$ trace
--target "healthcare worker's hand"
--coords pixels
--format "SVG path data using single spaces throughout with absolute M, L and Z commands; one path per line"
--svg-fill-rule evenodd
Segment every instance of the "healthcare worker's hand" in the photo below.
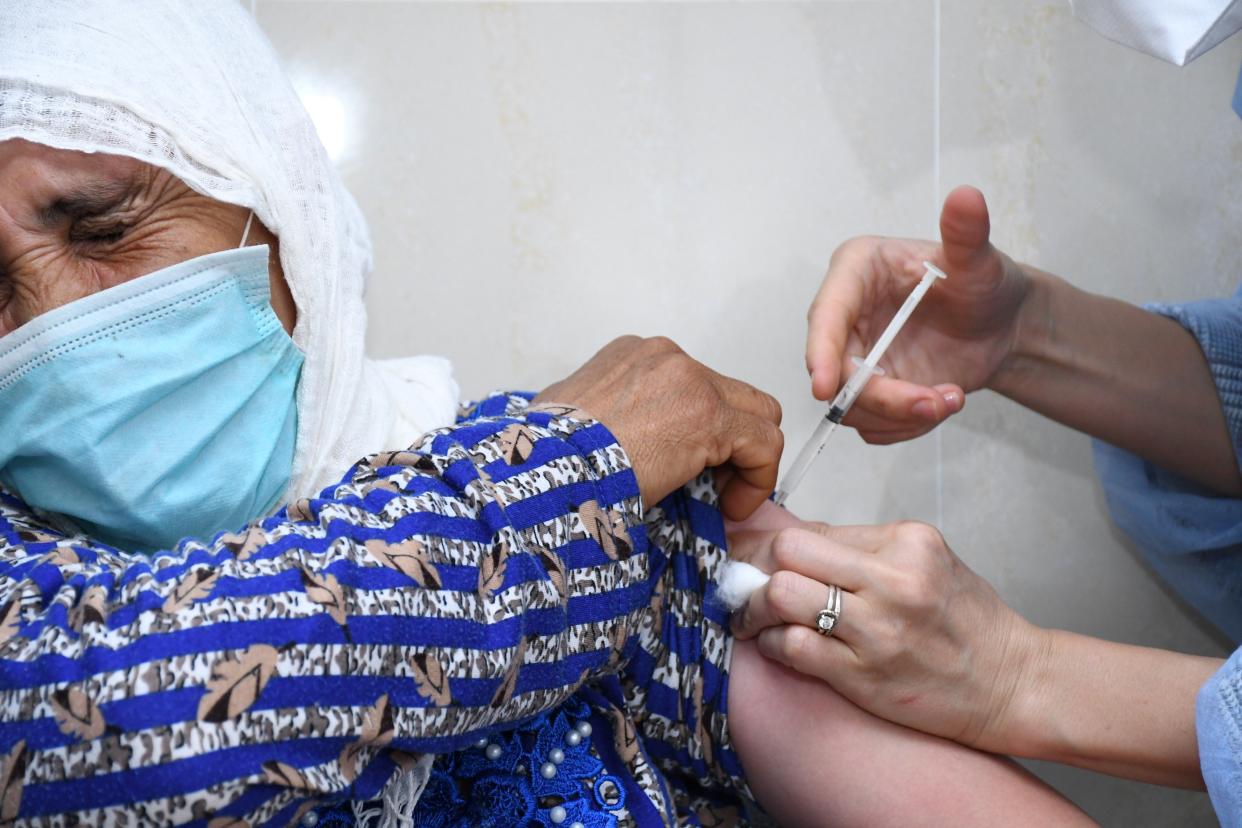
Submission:
M 756 638 L 762 655 L 823 681 L 861 708 L 879 717 L 986 751 L 1054 761 L 1153 783 L 1202 789 L 1195 712 L 1199 689 L 1221 667 L 1221 660 L 1111 642 L 1032 625 L 1003 603 L 994 590 L 955 556 L 935 528 L 912 522 L 870 527 L 834 527 L 809 523 L 789 526 L 791 520 L 762 509 L 745 525 L 730 524 L 730 557 L 750 562 L 773 576 L 733 618 L 738 638 Z M 827 599 L 829 583 L 843 589 L 841 612 L 832 638 L 812 629 Z
M 771 531 L 744 531 L 730 536 L 730 556 L 774 574 L 734 616 L 733 630 L 740 639 L 758 637 L 758 647 L 765 656 L 825 681 L 860 707 L 891 721 L 987 750 L 1012 750 L 1011 705 L 1041 647 L 1042 633 L 1005 604 L 989 584 L 962 563 L 932 526 L 908 522 L 882 526 L 836 527 L 812 523 Z M 839 623 L 830 639 L 813 630 L 818 612 L 825 607 L 829 583 L 844 590 Z
M 874 376 L 845 420 L 868 442 L 886 444 L 918 437 L 964 407 L 964 393 L 988 386 L 1013 348 L 1021 308 L 1027 292 L 1027 279 L 1017 264 L 989 244 L 989 216 L 982 194 L 972 187 L 958 187 L 946 197 L 940 221 L 942 243 L 863 236 L 843 243 L 834 253 L 824 281 L 810 309 L 806 358 L 815 397 L 829 400 L 852 371 L 851 356 L 864 356 L 924 273 L 924 259 L 944 269 L 950 278 L 936 283 L 887 352 L 883 363 L 888 376 Z
M 780 404 L 773 397 L 745 383 L 720 375 L 689 357 L 670 339 L 627 336 L 612 341 L 569 377 L 543 390 L 534 402 L 552 402 L 579 407 L 608 427 L 629 455 L 645 503 L 652 505 L 709 467 L 723 466 L 721 507 L 726 516 L 739 521 L 752 513 L 774 490 L 783 441 Z

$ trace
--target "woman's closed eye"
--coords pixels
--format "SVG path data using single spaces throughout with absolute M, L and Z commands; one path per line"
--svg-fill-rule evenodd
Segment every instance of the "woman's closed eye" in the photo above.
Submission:
M 63 193 L 42 211 L 43 225 L 49 229 L 62 228 L 69 243 L 76 244 L 110 244 L 119 241 L 133 225 L 144 189 L 140 181 L 132 176 L 111 180 L 87 182 L 68 192 Z
M 120 241 L 129 229 L 128 225 L 115 217 L 89 217 L 73 221 L 69 231 L 69 241 L 80 244 L 113 244 Z

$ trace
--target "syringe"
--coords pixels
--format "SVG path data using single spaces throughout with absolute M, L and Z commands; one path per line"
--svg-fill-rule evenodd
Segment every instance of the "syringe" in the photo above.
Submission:
M 857 368 L 831 403 L 830 408 L 799 453 L 775 492 L 774 502 L 781 506 L 802 481 L 814 461 L 824 449 L 829 439 L 848 412 L 872 376 L 884 370 L 877 365 L 889 346 L 929 289 L 936 280 L 947 278 L 946 274 L 925 260 L 926 273 L 907 298 L 864 360 L 854 359 Z

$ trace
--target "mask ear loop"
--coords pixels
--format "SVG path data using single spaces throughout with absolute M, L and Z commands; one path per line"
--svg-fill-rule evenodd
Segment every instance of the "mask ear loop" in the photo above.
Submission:
M 247 241 L 254 217 L 253 211 L 250 211 L 244 228 L 242 240 L 238 247 L 240 248 L 245 247 Z

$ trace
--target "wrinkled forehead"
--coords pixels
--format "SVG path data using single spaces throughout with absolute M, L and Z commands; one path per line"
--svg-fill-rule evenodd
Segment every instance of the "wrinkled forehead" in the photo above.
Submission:
M 44 0 L 29 3 L 0 0 L 0 140 L 21 139 L 53 149 L 130 159 L 167 172 L 201 196 L 254 211 L 255 220 L 280 239 L 280 262 L 301 315 L 293 338 L 311 356 L 344 348 L 335 342 L 335 317 L 364 318 L 363 283 L 372 261 L 366 221 L 332 165 L 272 46 L 241 2 L 234 0 Z M 102 179 L 117 170 L 96 169 Z M 332 314 L 314 312 L 318 308 L 332 308 Z
M 155 167 L 125 156 L 59 149 L 23 139 L 0 140 L 0 211 L 24 223 L 43 218 L 54 211 L 72 215 L 98 211 L 121 199 L 155 172 Z

